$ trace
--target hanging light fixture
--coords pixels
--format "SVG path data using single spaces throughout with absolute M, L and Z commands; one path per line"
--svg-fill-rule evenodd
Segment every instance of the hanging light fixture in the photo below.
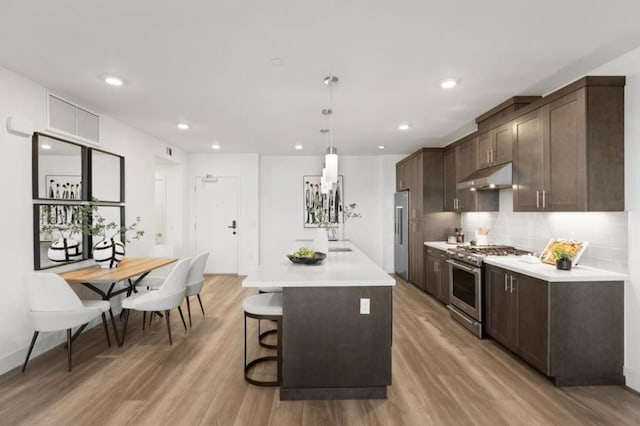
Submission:
M 326 169 L 326 165 L 322 170 L 322 175 L 320 180 L 321 186 L 321 193 L 327 195 L 328 195 L 330 190 L 332 186 L 330 182 L 327 181 Z M 327 140 L 328 140 L 329 134 L 329 128 L 325 128 L 320 130 L 321 133 L 327 136 Z
M 337 150 L 333 145 L 333 122 L 332 117 L 333 109 L 333 87 L 337 85 L 339 81 L 339 78 L 335 76 L 326 76 L 323 82 L 330 88 L 330 99 L 329 108 L 322 111 L 328 118 L 329 124 L 329 145 L 327 149 L 327 153 L 325 157 L 326 181 L 333 184 L 338 182 L 338 161 Z

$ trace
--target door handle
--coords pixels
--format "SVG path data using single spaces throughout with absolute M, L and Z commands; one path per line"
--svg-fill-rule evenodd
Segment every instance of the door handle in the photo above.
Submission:
M 237 227 L 236 224 L 236 220 L 233 220 L 232 223 L 232 225 L 227 227 L 227 228 L 234 229 L 234 231 Z

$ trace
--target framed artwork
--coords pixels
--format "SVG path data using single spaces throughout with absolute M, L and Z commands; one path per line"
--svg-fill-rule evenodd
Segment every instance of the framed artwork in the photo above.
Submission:
M 46 190 L 46 198 L 53 199 L 57 199 L 69 201 L 77 201 L 82 200 L 82 179 L 80 175 L 45 175 L 44 187 Z
M 324 217 L 331 227 L 336 227 L 343 222 L 343 201 L 344 197 L 343 180 L 343 176 L 339 175 L 337 184 L 326 194 L 321 194 L 320 175 L 305 175 L 303 178 L 303 188 L 302 192 L 303 208 L 303 224 L 304 228 L 317 228 Z
M 542 253 L 539 259 L 544 263 L 555 265 L 555 261 L 553 257 L 552 251 L 555 246 L 560 245 L 567 245 L 571 246 L 576 250 L 576 254 L 572 261 L 573 266 L 577 265 L 582 255 L 588 244 L 588 242 L 563 239 L 559 239 L 551 238 Z

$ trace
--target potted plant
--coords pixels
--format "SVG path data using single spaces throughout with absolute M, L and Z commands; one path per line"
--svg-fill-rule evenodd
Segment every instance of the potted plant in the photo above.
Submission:
M 572 266 L 572 260 L 577 254 L 576 248 L 572 245 L 568 244 L 556 244 L 552 249 L 552 255 L 556 262 L 556 268 L 560 270 L 570 270 Z
M 85 206 L 85 213 L 89 219 L 84 226 L 83 231 L 86 234 L 97 238 L 98 242 L 93 245 L 93 258 L 97 262 L 104 268 L 108 268 L 117 267 L 120 261 L 124 259 L 125 249 L 122 239 L 128 243 L 132 240 L 138 240 L 144 235 L 144 231 L 139 229 L 140 217 L 136 217 L 135 221 L 129 226 L 118 225 L 113 221 L 108 221 L 105 217 L 100 214 L 99 209 L 94 200 L 89 205 Z

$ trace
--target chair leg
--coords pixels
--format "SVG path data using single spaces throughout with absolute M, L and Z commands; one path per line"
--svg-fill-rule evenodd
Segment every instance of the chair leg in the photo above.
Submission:
M 109 335 L 107 322 L 105 313 L 102 313 L 102 321 L 106 337 L 107 341 L 109 347 L 111 347 L 110 337 Z
M 68 371 L 71 372 L 72 370 L 72 339 L 71 328 L 70 328 L 68 329 L 67 330 L 67 342 L 68 362 Z
M 202 312 L 203 316 L 205 316 L 205 314 L 203 306 L 201 299 L 200 294 L 197 294 L 197 298 L 199 302 Z
M 130 310 L 128 309 L 123 309 L 124 315 L 124 321 L 122 335 L 121 342 L 121 346 L 124 342 L 126 333 L 128 322 Z
M 143 311 L 143 315 L 142 328 L 143 332 L 145 330 L 146 320 L 146 311 Z
M 151 312 L 150 314 L 149 323 L 149 327 L 151 326 L 152 320 L 155 314 L 155 312 Z
M 189 326 L 192 327 L 192 322 L 190 306 L 189 296 L 185 296 L 187 306 L 189 321 Z
M 181 307 L 182 306 L 178 306 L 178 310 L 184 327 L 185 331 L 187 331 L 187 328 L 186 324 Z
M 121 346 L 121 343 L 115 319 L 111 307 L 109 310 L 110 318 L 112 323 L 112 327 L 114 332 L 115 338 L 117 345 L 117 346 Z
M 169 314 L 169 310 L 166 310 L 165 312 L 165 316 L 167 328 L 170 344 L 171 346 L 172 344 L 172 340 L 170 323 Z
M 39 332 L 35 330 L 25 361 L 22 370 L 23 373 L 25 370 L 31 354 L 37 339 Z

